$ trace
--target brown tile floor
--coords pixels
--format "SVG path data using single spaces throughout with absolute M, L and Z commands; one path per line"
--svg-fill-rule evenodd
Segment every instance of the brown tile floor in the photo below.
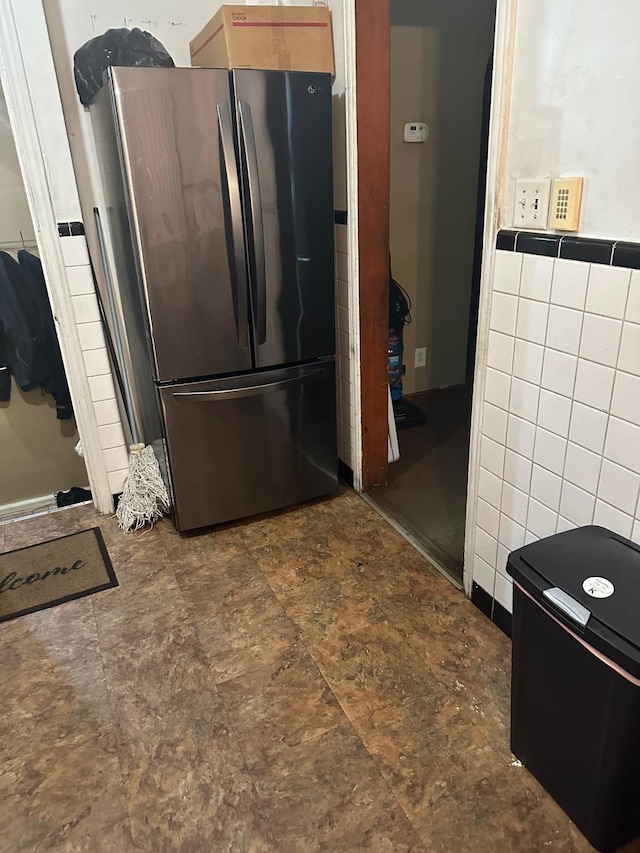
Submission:
M 180 537 L 166 520 L 151 532 L 122 536 L 112 522 L 83 507 L 0 527 L 0 547 L 9 550 L 100 523 L 120 583 L 120 587 L 1 625 L 0 684 L 0 850 L 5 851 L 360 851 L 589 851 L 591 847 L 524 769 L 514 766 L 508 743 L 509 641 L 352 492 L 344 491 L 334 499 L 204 535 Z

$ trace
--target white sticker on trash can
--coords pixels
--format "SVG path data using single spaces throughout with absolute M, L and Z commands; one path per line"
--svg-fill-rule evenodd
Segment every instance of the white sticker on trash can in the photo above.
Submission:
M 615 588 L 612 582 L 605 578 L 601 577 L 589 577 L 583 583 L 583 590 L 589 595 L 595 598 L 601 599 L 610 597 L 614 593 Z

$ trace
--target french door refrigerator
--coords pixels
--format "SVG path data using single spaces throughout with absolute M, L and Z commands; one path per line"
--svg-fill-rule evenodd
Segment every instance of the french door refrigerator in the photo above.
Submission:
M 118 375 L 134 435 L 165 455 L 177 529 L 186 530 L 256 514 L 327 494 L 337 489 L 333 222 L 330 76 L 316 73 L 192 68 L 117 68 L 111 69 L 91 108 L 105 204 L 95 210 L 108 292 L 102 294 L 111 335 L 118 341 Z

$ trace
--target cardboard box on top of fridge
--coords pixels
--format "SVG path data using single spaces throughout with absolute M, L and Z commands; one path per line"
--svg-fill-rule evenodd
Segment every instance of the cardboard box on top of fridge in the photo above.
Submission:
M 267 6 L 223 5 L 194 39 L 190 42 L 191 66 L 327 72 L 335 76 L 335 70 L 330 10 L 325 7 L 297 6 Z

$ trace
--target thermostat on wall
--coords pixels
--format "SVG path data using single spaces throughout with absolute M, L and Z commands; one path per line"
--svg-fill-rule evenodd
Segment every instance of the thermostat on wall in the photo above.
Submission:
M 404 142 L 417 143 L 424 142 L 427 140 L 429 133 L 429 128 L 427 124 L 422 122 L 410 122 L 405 124 L 404 129 Z

